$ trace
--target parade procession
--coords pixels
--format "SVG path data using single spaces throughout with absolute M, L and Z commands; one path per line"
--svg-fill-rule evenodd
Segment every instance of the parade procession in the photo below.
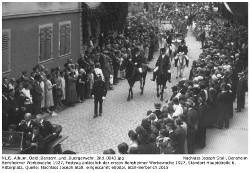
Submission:
M 248 15 L 247 2 L 228 3 L 224 2 L 61 2 L 2 2 L 2 154 L 184 154 L 248 154 Z

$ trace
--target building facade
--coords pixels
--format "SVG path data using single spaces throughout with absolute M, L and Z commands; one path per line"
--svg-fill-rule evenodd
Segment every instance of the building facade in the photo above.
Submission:
M 2 5 L 2 75 L 9 78 L 13 77 L 20 78 L 22 70 L 28 70 L 29 74 L 37 64 L 43 64 L 46 68 L 50 69 L 58 66 L 63 67 L 64 63 L 71 57 L 75 63 L 79 59 L 81 46 L 80 41 L 81 30 L 80 26 L 81 14 L 81 10 L 80 3 L 76 2 L 3 2 Z

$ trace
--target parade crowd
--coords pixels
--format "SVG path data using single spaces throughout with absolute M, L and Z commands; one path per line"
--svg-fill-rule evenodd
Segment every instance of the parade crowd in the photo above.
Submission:
M 165 37 L 160 34 L 159 27 L 156 22 L 163 19 L 177 21 L 177 20 L 186 21 L 192 28 L 194 36 L 202 42 L 201 47 L 203 51 L 198 60 L 193 62 L 192 68 L 188 79 L 183 78 L 178 83 L 172 87 L 173 94 L 167 105 L 163 106 L 159 103 L 155 103 L 155 111 L 148 110 L 146 116 L 135 130 L 129 130 L 128 135 L 133 144 L 122 143 L 118 145 L 119 154 L 195 154 L 195 148 L 203 149 L 206 145 L 206 128 L 229 128 L 229 120 L 234 114 L 233 102 L 237 99 L 237 105 L 236 112 L 240 112 L 244 107 L 247 88 L 247 38 L 247 29 L 236 22 L 228 23 L 229 27 L 217 22 L 211 12 L 204 10 L 193 13 L 185 13 L 184 10 L 170 11 L 161 16 L 159 12 L 142 14 L 129 17 L 123 33 L 111 31 L 107 33 L 100 33 L 98 44 L 93 44 L 94 39 L 90 38 L 88 47 L 77 63 L 70 59 L 65 62 L 64 67 L 47 68 L 40 63 L 32 69 L 24 70 L 18 79 L 3 77 L 2 130 L 7 132 L 10 128 L 19 131 L 32 132 L 32 126 L 24 124 L 25 121 L 31 122 L 31 118 L 37 118 L 41 122 L 41 115 L 47 112 L 54 116 L 56 115 L 55 111 L 65 105 L 72 106 L 87 99 L 97 98 L 96 93 L 103 95 L 99 99 L 100 108 L 98 114 L 97 101 L 95 101 L 94 118 L 102 115 L 102 104 L 100 100 L 105 99 L 107 90 L 114 90 L 113 85 L 117 85 L 120 80 L 126 79 L 126 72 L 120 68 L 122 63 L 127 59 L 131 59 L 133 63 L 142 63 L 146 64 L 153 59 L 155 51 L 160 48 L 159 43 Z M 177 29 L 185 34 L 184 25 L 173 23 Z M 112 148 L 103 152 L 105 154 L 116 154 Z M 95 83 L 97 79 L 102 82 L 99 86 Z M 50 130 L 43 137 L 54 131 Z M 139 51 L 140 56 L 135 56 Z M 101 85 L 103 90 L 99 91 Z M 36 122 L 32 122 L 35 127 Z
M 155 111 L 148 110 L 146 116 L 136 128 L 128 132 L 128 136 L 131 141 L 131 145 L 124 142 L 117 146 L 119 154 L 195 154 L 195 149 L 202 149 L 206 147 L 206 129 L 216 128 L 221 130 L 230 128 L 230 119 L 233 121 L 234 114 L 242 111 L 245 107 L 245 93 L 248 89 L 248 73 L 247 56 L 248 58 L 247 28 L 240 25 L 236 18 L 232 19 L 233 22 L 218 22 L 211 11 L 201 8 L 198 13 L 190 13 L 187 22 L 197 40 L 201 41 L 201 48 L 203 51 L 196 62 L 194 59 L 188 80 L 183 77 L 176 85 L 172 87 L 173 94 L 170 99 L 170 102 L 161 109 L 162 103 L 155 103 Z M 103 154 L 116 154 L 112 148 L 108 150 L 104 150 Z M 233 101 L 237 101 L 237 108 L 233 107 Z

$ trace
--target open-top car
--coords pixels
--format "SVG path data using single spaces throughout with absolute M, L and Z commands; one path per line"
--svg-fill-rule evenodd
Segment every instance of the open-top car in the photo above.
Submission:
M 31 154 L 35 152 L 32 152 L 36 149 L 35 146 L 30 146 L 26 140 L 25 139 L 24 134 L 23 132 L 19 132 L 3 131 L 2 134 L 2 154 Z M 63 136 L 59 134 L 62 132 L 62 126 L 53 124 L 53 127 L 55 132 L 54 136 L 53 134 L 48 135 L 43 141 L 43 150 L 41 154 L 60 154 L 62 153 L 61 144 L 68 136 Z

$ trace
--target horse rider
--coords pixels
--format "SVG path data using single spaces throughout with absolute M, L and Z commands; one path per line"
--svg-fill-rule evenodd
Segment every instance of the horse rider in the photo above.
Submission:
M 189 60 L 187 56 L 186 57 L 188 50 L 188 49 L 186 45 L 185 46 L 185 41 L 183 38 L 181 41 L 181 45 L 178 47 L 177 52 L 177 56 L 175 58 L 175 67 L 177 67 L 178 61 L 178 53 L 180 55 L 181 54 L 185 56 L 186 64 L 187 68 L 188 66 Z
M 157 75 L 159 70 L 162 70 L 162 66 L 161 68 L 162 63 L 166 63 L 168 66 L 169 62 L 169 56 L 166 55 L 166 51 L 165 48 L 161 48 L 161 52 L 160 56 L 159 56 L 157 61 L 155 65 L 155 67 L 153 71 L 153 79 L 151 79 L 151 81 L 155 81 Z M 168 69 L 168 73 L 169 71 L 171 69 Z
M 170 31 L 168 29 L 166 32 L 165 40 L 166 38 L 166 43 L 169 45 L 173 44 L 172 43 L 172 37 L 170 35 Z
M 139 47 L 135 47 L 134 53 L 135 52 L 132 59 L 132 63 L 134 64 L 136 68 L 140 75 L 142 72 L 142 67 L 141 66 L 143 62 L 143 58 L 144 59 L 140 52 L 140 48 Z

